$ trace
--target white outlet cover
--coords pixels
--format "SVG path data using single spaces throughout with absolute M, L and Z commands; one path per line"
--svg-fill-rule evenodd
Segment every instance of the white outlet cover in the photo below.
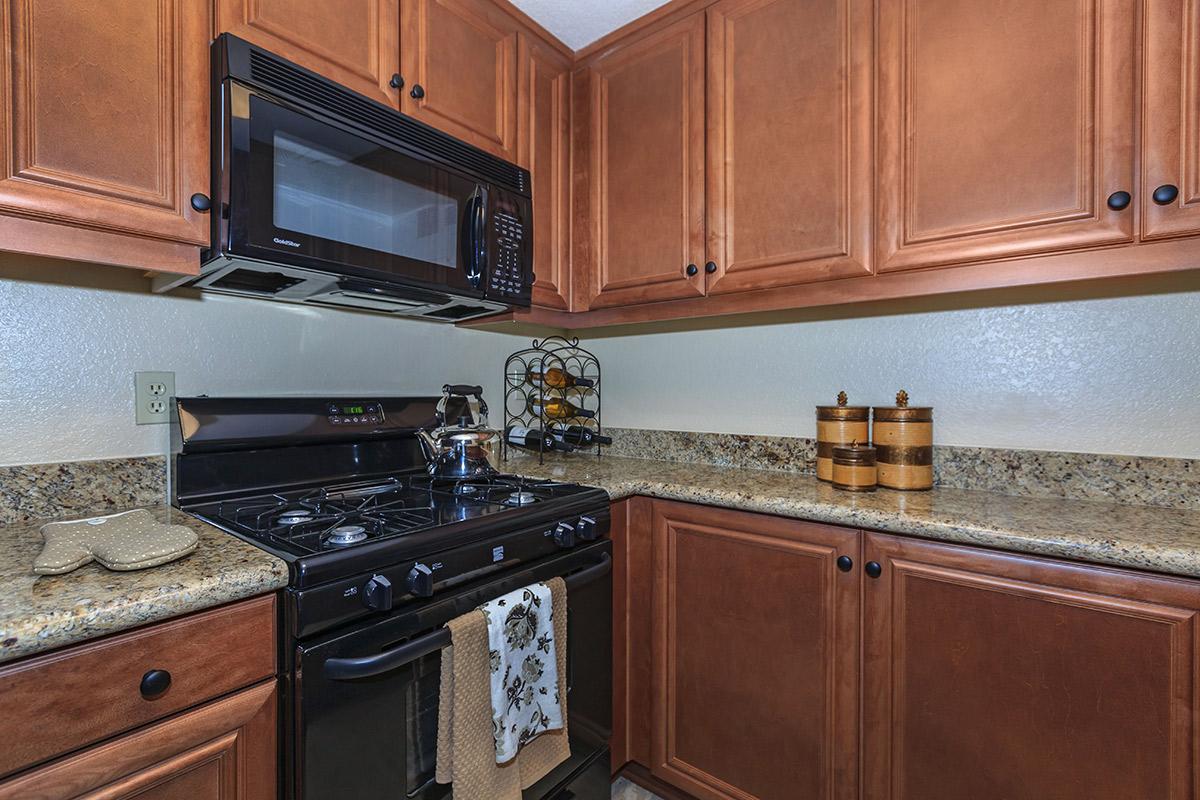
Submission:
M 169 421 L 169 399 L 175 396 L 175 372 L 147 371 L 145 372 L 135 372 L 135 420 L 137 425 L 165 423 Z

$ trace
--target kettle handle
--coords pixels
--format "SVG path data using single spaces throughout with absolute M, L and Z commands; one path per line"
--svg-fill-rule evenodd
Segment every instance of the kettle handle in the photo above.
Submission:
M 474 425 L 487 424 L 488 410 L 487 405 L 483 398 L 483 388 L 479 385 L 455 384 L 445 384 L 442 389 L 444 397 L 439 412 L 445 424 L 445 413 L 447 402 L 450 396 L 474 397 L 478 402 L 478 415 L 471 409 Z

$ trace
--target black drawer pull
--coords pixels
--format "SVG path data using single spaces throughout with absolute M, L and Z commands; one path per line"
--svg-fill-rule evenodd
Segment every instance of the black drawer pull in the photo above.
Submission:
M 837 558 L 836 563 L 838 569 L 843 572 L 849 572 L 853 567 L 853 560 L 848 556 L 843 555 Z
M 209 211 L 212 205 L 209 197 L 202 193 L 194 193 L 190 199 L 190 204 L 192 208 L 198 212 L 205 213 Z
M 392 75 L 389 81 L 389 86 L 394 89 L 401 89 L 404 85 L 404 78 L 398 73 Z
M 1174 202 L 1178 196 L 1178 189 L 1175 185 L 1165 184 L 1156 188 L 1152 194 L 1152 198 L 1155 203 L 1159 205 L 1168 205 Z
M 1111 210 L 1118 211 L 1123 210 L 1129 206 L 1132 198 L 1129 192 L 1125 191 L 1118 191 L 1111 194 L 1107 200 L 1107 205 Z
M 167 670 L 153 669 L 145 673 L 140 684 L 140 693 L 145 700 L 153 700 L 163 695 L 170 687 L 172 679 L 170 674 Z
M 882 566 L 877 562 L 871 561 L 866 564 L 865 569 L 866 574 L 871 578 L 875 579 L 880 577 L 882 573 Z

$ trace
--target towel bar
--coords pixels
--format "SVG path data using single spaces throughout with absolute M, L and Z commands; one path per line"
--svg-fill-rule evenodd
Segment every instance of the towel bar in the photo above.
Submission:
M 335 658 L 327 660 L 324 665 L 325 676 L 334 680 L 352 680 L 375 676 L 392 670 L 437 651 L 450 644 L 450 631 L 444 627 L 377 655 L 354 658 Z M 564 577 L 568 590 L 577 589 L 605 575 L 611 570 L 612 557 L 605 552 L 596 564 Z

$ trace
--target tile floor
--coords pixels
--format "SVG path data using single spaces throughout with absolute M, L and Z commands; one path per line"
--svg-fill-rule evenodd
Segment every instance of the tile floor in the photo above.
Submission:
M 658 796 L 630 782 L 623 778 L 619 778 L 613 785 L 612 790 L 612 800 L 662 800 Z

